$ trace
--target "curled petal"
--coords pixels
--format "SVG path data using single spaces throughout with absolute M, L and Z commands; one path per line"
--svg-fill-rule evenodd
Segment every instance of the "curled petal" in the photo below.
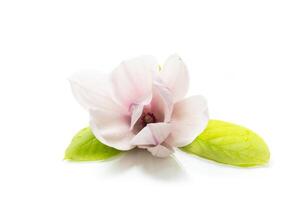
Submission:
M 132 130 L 134 126 L 138 120 L 141 116 L 143 112 L 144 106 L 143 104 L 137 104 L 139 105 L 132 104 L 130 110 L 131 108 L 131 116 L 130 129 Z
M 131 141 L 132 145 L 142 146 L 147 145 L 158 145 L 164 142 L 169 135 L 171 130 L 171 128 L 170 124 L 164 123 L 153 123 L 149 124 L 140 131 Z
M 166 157 L 173 153 L 174 151 L 173 149 L 163 145 L 158 145 L 156 146 L 147 148 L 148 151 L 151 152 L 152 155 L 158 157 L 162 157 L 160 158 Z
M 146 105 L 150 103 L 152 96 L 152 85 L 153 75 L 154 71 L 157 66 L 157 63 L 154 57 L 148 56 L 142 56 L 137 58 L 130 60 L 122 62 L 119 67 L 114 70 L 111 75 L 111 79 L 113 88 L 113 93 L 116 100 L 121 104 L 125 106 L 129 109 L 132 104 L 141 104 Z
M 129 122 L 130 118 L 127 116 L 117 112 L 110 112 L 107 110 L 91 110 L 90 113 L 91 118 L 90 123 L 91 128 L 96 138 L 103 143 L 107 145 L 115 148 L 121 150 L 129 150 L 135 147 L 135 146 L 131 144 L 131 140 L 135 135 L 130 131 L 130 127 Z
M 173 107 L 173 97 L 171 91 L 166 87 L 162 84 L 158 82 L 155 82 L 153 86 L 153 97 L 151 103 L 151 109 L 155 115 L 158 119 L 158 121 L 168 122 L 170 121 Z
M 176 102 L 184 98 L 188 90 L 189 84 L 189 78 L 188 71 L 185 64 L 184 64 L 182 60 L 178 55 L 174 54 L 169 57 L 166 61 L 160 73 L 163 81 L 166 85 L 171 91 L 173 95 L 174 101 Z
M 185 146 L 192 142 L 206 127 L 209 119 L 207 105 L 206 101 L 203 96 L 197 95 L 199 96 L 194 96 L 181 101 L 177 102 L 174 106 L 171 123 L 172 127 L 170 138 L 169 136 L 165 142 L 172 146 L 179 147 Z

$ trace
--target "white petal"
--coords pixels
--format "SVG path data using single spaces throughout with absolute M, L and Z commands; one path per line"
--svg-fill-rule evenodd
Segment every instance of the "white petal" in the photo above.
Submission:
M 136 104 L 132 105 L 131 106 L 131 122 L 130 129 L 132 130 L 135 124 L 141 116 L 143 112 L 144 107 L 145 106 L 141 104 L 135 105 Z
M 171 91 L 173 94 L 174 101 L 176 102 L 184 98 L 188 90 L 189 84 L 189 78 L 188 71 L 185 64 L 184 64 L 182 60 L 178 55 L 174 54 L 169 57 L 165 63 L 160 73 L 163 81 Z
M 168 156 L 174 152 L 173 149 L 167 147 L 163 145 L 158 145 L 154 147 L 150 147 L 146 149 L 150 152 L 151 152 L 152 155 L 158 157 L 162 157 L 160 158 L 166 157 Z
M 157 145 L 163 143 L 169 135 L 171 130 L 171 128 L 170 124 L 164 123 L 152 123 L 150 124 L 149 124 L 140 131 L 132 140 L 132 145 L 142 145 L 140 146 L 147 145 Z
M 131 139 L 135 136 L 130 130 L 130 124 L 129 120 L 130 120 L 129 116 L 122 115 L 121 113 L 113 112 L 107 112 L 104 110 L 91 110 L 90 113 L 91 118 L 90 125 L 95 137 L 103 143 L 107 145 L 115 148 L 121 150 L 128 150 L 134 148 L 135 146 L 131 144 Z
M 197 95 L 199 96 L 194 96 L 181 101 L 177 102 L 174 106 L 171 122 L 172 128 L 172 132 L 170 137 L 165 141 L 172 146 L 181 147 L 187 145 L 193 141 L 206 127 L 209 119 L 207 105 L 206 101 L 203 96 Z
M 130 60 L 122 62 L 119 67 L 114 70 L 111 76 L 113 87 L 114 97 L 120 104 L 124 105 L 129 109 L 132 104 L 141 104 L 145 105 L 150 103 L 152 96 L 152 86 L 153 74 L 156 67 L 157 69 L 157 62 L 153 57 L 149 56 L 142 56 L 137 58 Z
M 104 108 L 111 104 L 112 99 L 109 97 L 111 96 L 110 91 L 111 87 L 108 76 L 105 75 L 97 71 L 92 70 L 90 71 L 85 71 L 79 72 L 70 77 L 69 79 L 74 96 L 79 103 L 86 109 L 88 110 L 93 109 Z
M 129 112 L 112 100 L 110 91 L 111 87 L 110 82 L 108 76 L 105 76 L 97 71 L 84 71 L 86 72 L 81 72 L 74 75 L 70 78 L 70 81 L 73 93 L 78 102 L 85 108 L 90 111 L 91 120 L 90 124 L 93 132 L 96 137 L 103 143 L 109 146 L 114 147 L 121 150 L 127 150 L 135 147 L 130 144 L 131 139 L 134 135 L 129 131 L 129 123 L 126 117 Z
M 164 121 L 166 113 L 165 115 L 165 113 L 166 111 L 164 99 L 162 97 L 159 91 L 154 86 L 153 88 L 153 97 L 150 104 L 150 109 L 151 113 L 153 113 L 157 121 Z
M 151 103 L 151 110 L 155 115 L 156 116 L 158 121 L 168 122 L 170 121 L 173 107 L 173 97 L 171 91 L 162 84 L 158 82 L 155 82 L 153 86 L 153 97 Z

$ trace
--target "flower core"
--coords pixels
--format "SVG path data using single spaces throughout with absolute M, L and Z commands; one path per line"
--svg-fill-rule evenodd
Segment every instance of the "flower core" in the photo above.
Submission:
M 155 123 L 157 122 L 156 118 L 153 113 L 147 112 L 149 113 L 143 113 L 143 115 L 141 117 L 144 127 L 145 126 L 150 123 Z

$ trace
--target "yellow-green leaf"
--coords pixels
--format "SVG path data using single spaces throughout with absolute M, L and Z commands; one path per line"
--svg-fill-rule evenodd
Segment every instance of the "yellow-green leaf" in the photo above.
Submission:
M 261 137 L 252 131 L 244 127 L 230 123 L 218 120 L 210 120 L 206 129 L 190 144 L 186 146 L 181 148 L 183 151 L 203 157 L 208 159 L 227 164 L 232 165 L 245 167 L 250 166 L 260 165 L 264 164 L 268 162 L 270 157 L 270 153 L 268 148 L 266 144 Z
M 84 128 L 75 135 L 65 152 L 65 158 L 66 160 L 79 161 L 87 161 L 102 160 L 110 158 L 120 153 L 121 151 L 105 145 L 95 138 L 90 128 Z

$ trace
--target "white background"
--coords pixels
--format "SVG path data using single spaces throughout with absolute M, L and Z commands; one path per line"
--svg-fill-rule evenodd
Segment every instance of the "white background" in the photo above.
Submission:
M 299 1 L 283 0 L 254 0 L 250 1 L 236 0 L 184 1 L 166 0 L 74 1 L 53 0 L 49 1 L 33 0 L 28 1 L 0 0 L 0 186 L 0 199 L 135 199 L 269 199 L 299 199 L 300 171 L 300 93 L 300 8 Z M 208 100 L 211 118 L 226 120 L 249 127 L 260 134 L 267 142 L 271 151 L 271 160 L 267 166 L 246 169 L 226 166 L 178 152 L 173 157 L 163 160 L 154 158 L 144 152 L 134 152 L 106 162 L 71 163 L 63 161 L 64 151 L 74 134 L 88 124 L 88 115 L 77 103 L 72 96 L 67 79 L 72 73 L 82 69 L 99 69 L 109 72 L 123 60 L 143 54 L 156 55 L 162 64 L 167 55 L 177 52 L 189 67 L 191 81 L 190 94 L 203 94 Z

